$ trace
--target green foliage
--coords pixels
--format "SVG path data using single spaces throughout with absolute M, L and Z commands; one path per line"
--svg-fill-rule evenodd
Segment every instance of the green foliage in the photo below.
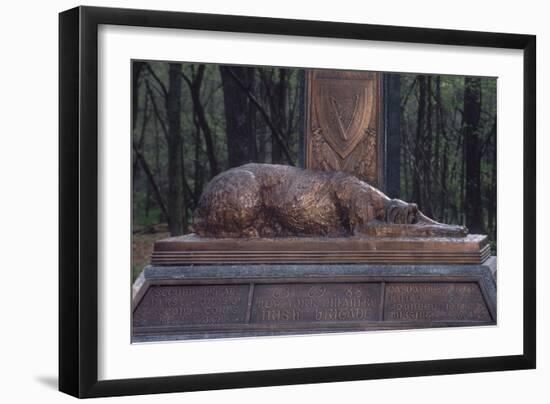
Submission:
M 401 197 L 408 201 L 416 194 L 421 209 L 430 211 L 437 220 L 447 223 L 466 224 L 466 218 L 469 213 L 465 206 L 466 167 L 469 157 L 464 146 L 464 102 L 465 78 L 461 76 L 424 76 L 426 87 L 424 103 L 425 107 L 423 117 L 419 118 L 419 107 L 422 103 L 419 82 L 420 75 L 412 74 L 402 74 L 401 82 Z M 496 247 L 496 82 L 496 78 L 481 78 L 481 93 L 478 101 L 481 108 L 480 120 L 475 132 L 479 139 L 479 145 L 481 152 L 480 173 L 483 229 L 489 236 L 495 250 Z M 415 176 L 421 179 L 416 185 L 420 189 L 415 192 Z M 418 124 L 422 124 L 420 140 L 418 136 Z M 420 154 L 415 148 L 420 143 Z M 426 136 L 430 129 L 433 137 Z M 424 166 L 428 166 L 429 170 L 420 170 Z
M 132 266 L 132 283 L 136 280 L 143 269 L 143 267 L 142 265 L 134 264 Z
M 182 64 L 183 82 L 181 92 L 181 130 L 183 153 L 183 178 L 181 182 L 184 198 L 182 209 L 187 225 L 191 224 L 192 214 L 204 186 L 213 176 L 208 156 L 208 145 L 204 129 L 198 125 L 194 102 L 199 102 L 204 110 L 205 119 L 212 136 L 211 151 L 221 172 L 229 167 L 223 87 L 218 65 L 204 65 L 204 74 L 200 87 L 200 100 L 194 100 L 188 80 L 192 82 L 196 78 L 201 64 Z M 137 92 L 138 96 L 133 138 L 152 174 L 152 179 L 146 176 L 140 164 L 134 163 L 133 180 L 133 219 L 136 226 L 148 226 L 167 221 L 161 211 L 158 199 L 153 189 L 152 180 L 158 188 L 160 196 L 165 202 L 168 197 L 168 148 L 166 136 L 167 117 L 164 92 L 168 82 L 168 62 L 148 62 L 139 75 Z M 294 162 L 300 161 L 299 155 L 303 116 L 303 70 L 266 67 L 256 67 L 254 77 L 254 84 L 250 91 L 275 126 L 281 131 Z M 283 160 L 274 159 L 273 149 L 275 142 L 272 131 L 258 108 L 252 108 L 258 154 L 253 161 L 260 162 L 289 164 Z M 273 93 L 279 84 L 282 70 L 285 90 L 284 100 L 275 105 L 271 102 L 277 98 Z M 279 105 L 283 106 L 282 110 L 276 109 Z
M 417 196 L 420 207 L 442 222 L 462 224 L 466 222 L 465 199 L 465 167 L 468 156 L 464 153 L 463 125 L 464 94 L 464 76 L 424 76 L 426 93 L 423 127 L 418 131 L 420 97 L 418 74 L 401 74 L 401 198 L 408 201 Z M 179 180 L 183 196 L 182 216 L 185 221 L 184 232 L 190 231 L 193 213 L 203 188 L 213 176 L 212 159 L 217 163 L 218 171 L 227 170 L 229 157 L 224 100 L 224 88 L 219 66 L 183 62 L 181 97 L 182 176 Z M 133 131 L 134 152 L 133 179 L 133 228 L 154 231 L 156 225 L 167 221 L 161 206 L 168 200 L 168 146 L 166 133 L 168 122 L 165 102 L 168 79 L 168 62 L 146 62 L 137 82 L 137 97 L 135 123 Z M 301 164 L 304 126 L 305 82 L 304 69 L 288 69 L 272 67 L 255 67 L 247 90 L 258 105 L 249 100 L 249 115 L 240 118 L 249 120 L 254 129 L 256 154 L 252 161 L 285 164 L 289 163 L 280 152 L 274 129 L 279 133 L 294 163 Z M 482 149 L 480 171 L 483 226 L 494 242 L 496 235 L 496 130 L 496 78 L 481 78 L 481 118 L 477 129 Z M 192 86 L 200 77 L 203 68 L 198 98 L 194 98 Z M 204 124 L 198 122 L 197 104 L 204 110 Z M 149 170 L 149 176 L 139 160 L 138 152 Z

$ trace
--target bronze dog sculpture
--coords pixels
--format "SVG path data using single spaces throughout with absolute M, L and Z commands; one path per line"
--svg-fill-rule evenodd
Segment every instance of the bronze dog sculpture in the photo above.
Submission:
M 419 211 L 416 204 L 390 198 L 374 187 L 351 175 L 340 172 L 325 172 L 280 165 L 260 164 L 251 163 L 225 171 L 212 179 L 203 192 L 194 215 L 193 229 L 201 237 L 299 237 L 310 236 L 341 237 L 354 236 L 417 237 L 465 237 L 469 231 L 463 226 L 445 225 L 428 218 Z

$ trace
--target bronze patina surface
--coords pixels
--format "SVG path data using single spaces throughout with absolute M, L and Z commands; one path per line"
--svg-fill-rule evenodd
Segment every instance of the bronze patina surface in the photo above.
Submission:
M 430 263 L 481 264 L 490 256 L 490 248 L 487 237 L 483 235 L 470 235 L 463 237 L 436 238 L 432 237 L 411 237 L 407 238 L 393 237 L 357 236 L 335 238 L 317 237 L 253 238 L 249 239 L 237 238 L 206 238 L 192 234 L 183 236 L 164 239 L 155 243 L 150 263 L 157 265 L 175 265 L 224 263 L 228 264 L 249 263 L 408 263 Z
M 465 227 L 438 223 L 422 214 L 416 204 L 390 198 L 374 187 L 352 175 L 341 172 L 327 172 L 280 165 L 258 164 L 249 164 L 223 172 L 213 178 L 202 193 L 195 213 L 193 228 L 200 237 L 223 238 L 294 237 L 316 236 L 321 237 L 343 237 L 362 235 L 397 237 L 465 237 L 468 232 Z
M 307 73 L 308 94 L 305 142 L 305 167 L 327 171 L 340 171 L 349 173 L 378 187 L 383 183 L 382 159 L 384 155 L 381 139 L 382 132 L 380 115 L 381 105 L 381 74 L 376 72 L 330 70 L 325 69 L 309 69 Z

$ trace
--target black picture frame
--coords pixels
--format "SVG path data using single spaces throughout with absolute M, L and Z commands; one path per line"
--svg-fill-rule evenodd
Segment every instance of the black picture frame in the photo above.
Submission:
M 344 23 L 159 11 L 87 7 L 76 7 L 59 15 L 59 266 L 59 390 L 80 398 L 298 384 L 509 370 L 536 368 L 536 185 L 535 137 L 536 125 L 536 36 L 526 35 Z M 524 143 L 523 172 L 524 229 L 523 240 L 523 354 L 506 356 L 290 369 L 98 381 L 98 269 L 98 44 L 98 28 L 100 24 L 302 36 L 447 45 L 518 49 L 523 51 L 524 68 L 523 109 L 523 139 Z

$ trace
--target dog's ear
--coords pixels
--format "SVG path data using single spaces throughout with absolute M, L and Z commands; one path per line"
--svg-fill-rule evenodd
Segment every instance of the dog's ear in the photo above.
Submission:
M 389 223 L 394 224 L 398 218 L 399 212 L 399 207 L 396 205 L 392 204 L 387 208 L 386 213 L 386 222 Z
M 418 221 L 418 208 L 417 204 L 413 203 L 411 203 L 408 208 L 406 220 L 406 224 L 416 224 Z
M 399 199 L 392 199 L 389 203 L 386 208 L 386 213 L 385 222 L 392 224 L 403 224 L 407 217 L 403 212 L 407 212 L 408 204 Z

